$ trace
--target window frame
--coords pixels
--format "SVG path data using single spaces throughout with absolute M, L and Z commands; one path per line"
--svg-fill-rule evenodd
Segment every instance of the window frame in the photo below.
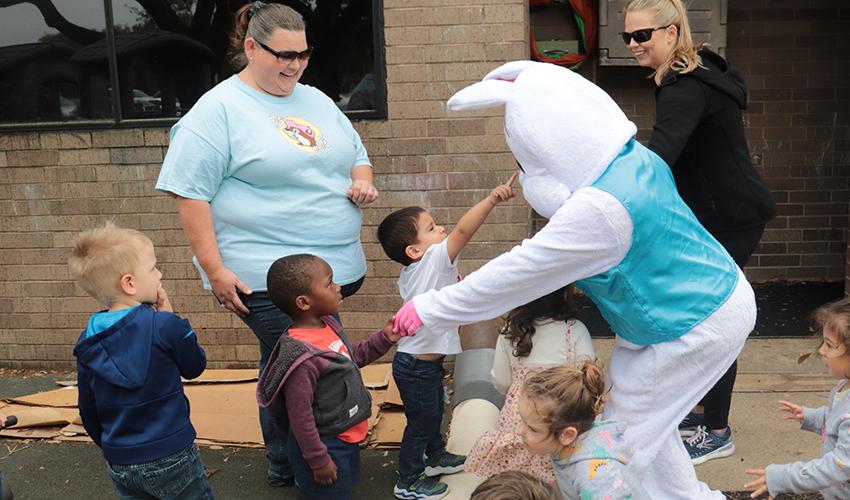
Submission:
M 103 6 L 110 84 L 113 91 L 110 96 L 114 117 L 110 119 L 94 119 L 42 122 L 12 123 L 0 123 L 0 133 L 75 130 L 158 128 L 173 126 L 182 117 L 132 118 L 123 118 L 120 87 L 114 25 L 114 15 L 112 7 L 112 0 L 103 0 Z M 341 110 L 350 120 L 387 119 L 388 114 L 386 70 L 386 52 L 384 42 L 384 29 L 383 0 L 372 0 L 372 34 L 374 50 L 376 85 L 376 108 L 369 110 Z

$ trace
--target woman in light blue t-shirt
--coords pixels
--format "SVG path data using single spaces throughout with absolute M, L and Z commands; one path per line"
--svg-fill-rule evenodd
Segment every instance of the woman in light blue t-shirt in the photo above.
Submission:
M 360 240 L 361 207 L 376 200 L 378 193 L 372 183 L 372 166 L 358 134 L 332 100 L 315 88 L 298 83 L 313 50 L 307 43 L 304 20 L 296 11 L 284 5 L 255 2 L 238 10 L 232 43 L 239 72 L 208 91 L 172 129 L 170 143 L 156 187 L 176 198 L 180 220 L 204 283 L 223 307 L 239 315 L 259 339 L 261 371 L 281 332 L 291 324 L 290 318 L 272 304 L 266 292 L 266 272 L 276 258 L 297 253 L 311 253 L 330 263 L 336 282 L 342 285 L 343 296 L 354 294 L 363 282 L 367 267 Z M 279 429 L 264 409 L 259 416 L 269 459 L 268 478 L 271 485 L 291 484 L 292 475 L 286 455 L 286 429 Z

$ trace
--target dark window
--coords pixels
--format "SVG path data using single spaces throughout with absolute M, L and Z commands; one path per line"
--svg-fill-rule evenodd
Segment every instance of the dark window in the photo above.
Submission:
M 233 13 L 247 2 L 227 0 L 7 0 L 0 9 L 0 128 L 67 127 L 72 124 L 111 126 L 123 121 L 134 125 L 171 123 L 189 109 L 205 91 L 233 74 L 228 59 L 228 37 L 233 21 Z M 316 48 L 301 82 L 318 87 L 352 118 L 386 117 L 386 87 L 383 56 L 382 0 L 281 0 L 298 11 L 306 18 L 308 41 Z

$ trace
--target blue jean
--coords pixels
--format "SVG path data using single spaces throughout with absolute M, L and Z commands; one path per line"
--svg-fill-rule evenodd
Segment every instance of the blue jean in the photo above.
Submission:
M 129 465 L 107 464 L 107 472 L 113 482 L 114 489 L 121 500 L 165 499 L 176 500 L 214 499 L 197 447 L 192 444 L 179 452 L 151 462 Z
M 445 444 L 441 430 L 444 406 L 444 397 L 443 380 L 444 372 L 442 360 L 423 360 L 402 352 L 397 352 L 392 363 L 393 376 L 403 403 L 404 412 L 407 420 L 400 449 L 398 471 L 400 484 L 407 485 L 414 481 L 425 469 L 425 456 L 436 459 L 445 451 Z
M 359 480 L 361 467 L 359 445 L 355 443 L 347 443 L 337 438 L 321 439 L 337 468 L 337 480 L 329 486 L 320 485 L 314 481 L 312 470 L 303 458 L 301 450 L 294 436 L 290 432 L 289 437 L 289 458 L 295 478 L 296 486 L 303 497 L 309 500 L 345 500 L 351 498 L 351 492 L 353 483 Z
M 291 317 L 275 306 L 271 301 L 267 292 L 254 291 L 251 295 L 239 294 L 240 299 L 251 312 L 240 319 L 248 326 L 258 339 L 260 353 L 259 370 L 261 374 L 269 357 L 281 334 L 291 326 L 292 322 Z M 287 455 L 287 443 L 288 429 L 282 428 L 277 419 L 273 418 L 268 408 L 259 408 L 259 417 L 262 434 L 265 445 L 269 471 L 277 475 L 290 476 L 292 472 Z M 341 293 L 343 297 L 353 295 L 362 285 L 365 278 L 361 278 L 356 282 L 342 286 Z

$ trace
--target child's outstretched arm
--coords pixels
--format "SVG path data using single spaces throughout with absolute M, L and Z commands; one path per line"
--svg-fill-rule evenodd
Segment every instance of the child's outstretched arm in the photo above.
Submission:
M 368 337 L 352 346 L 352 358 L 359 367 L 365 366 L 371 363 L 386 353 L 400 338 L 400 334 L 396 333 L 392 331 L 394 317 L 391 317 L 381 330 L 374 332 Z
M 497 204 L 509 200 L 515 196 L 512 186 L 518 175 L 518 171 L 515 171 L 505 184 L 500 185 L 493 189 L 488 196 L 474 206 L 462 216 L 448 236 L 447 247 L 450 260 L 453 262 L 481 226 L 488 215 Z
M 803 407 L 787 401 L 779 400 L 780 410 L 787 413 L 786 420 L 801 422 L 801 429 L 817 433 L 821 433 L 825 424 L 828 409 L 825 405 L 818 408 L 813 408 Z
M 762 471 L 764 476 L 744 486 L 749 489 L 757 488 L 755 493 L 762 494 L 767 490 L 772 497 L 784 492 L 795 493 L 816 492 L 846 482 L 850 479 L 850 415 L 846 415 L 838 429 L 838 441 L 834 449 L 818 458 L 807 462 L 797 462 L 786 464 L 770 464 Z M 759 475 L 760 470 L 747 470 L 748 474 Z

